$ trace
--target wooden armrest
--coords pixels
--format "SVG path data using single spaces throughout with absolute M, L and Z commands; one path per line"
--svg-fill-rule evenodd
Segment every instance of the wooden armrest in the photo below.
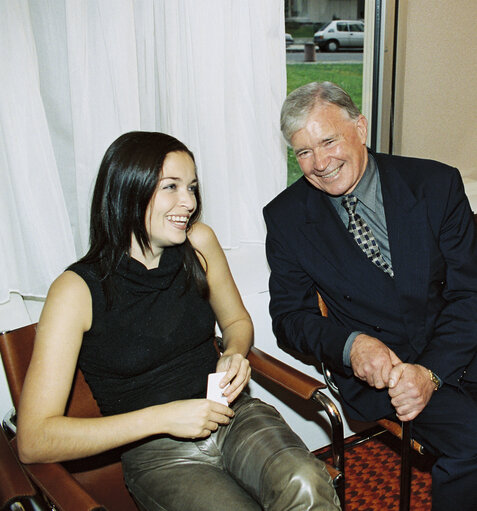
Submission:
M 33 464 L 26 467 L 32 479 L 45 494 L 52 503 L 59 509 L 66 511 L 74 509 L 76 511 L 85 511 L 102 510 L 105 508 L 100 506 L 71 475 L 60 464 L 54 463 L 43 464 Z
M 27 473 L 31 480 L 45 496 L 58 510 L 69 511 L 69 510 L 82 511 L 104 510 L 105 508 L 98 504 L 62 465 L 58 463 L 37 463 L 21 465 L 26 473 Z M 15 440 L 12 440 L 12 447 L 16 450 Z
M 249 352 L 248 359 L 252 370 L 302 398 L 306 400 L 311 399 L 317 390 L 321 390 L 326 388 L 325 384 L 309 376 L 273 357 L 265 353 L 256 347 L 252 347 Z
M 379 424 L 392 434 L 398 438 L 402 440 L 402 430 L 401 426 L 397 423 L 391 420 L 385 419 L 381 419 L 375 422 Z M 423 446 L 420 443 L 413 439 L 411 439 L 411 447 L 420 454 L 424 454 L 425 450 Z
M 0 466 L 1 480 L 0 491 L 0 509 L 9 509 L 6 504 L 27 498 L 32 498 L 36 496 L 36 491 L 24 471 L 10 444 L 4 431 L 0 427 Z

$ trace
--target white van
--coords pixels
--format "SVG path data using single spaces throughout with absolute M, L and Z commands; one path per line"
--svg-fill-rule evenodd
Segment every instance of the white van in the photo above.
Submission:
M 320 50 L 327 51 L 337 51 L 340 47 L 353 48 L 363 48 L 364 40 L 364 22 L 357 20 L 335 20 L 323 25 L 314 35 L 314 43 L 319 46 Z

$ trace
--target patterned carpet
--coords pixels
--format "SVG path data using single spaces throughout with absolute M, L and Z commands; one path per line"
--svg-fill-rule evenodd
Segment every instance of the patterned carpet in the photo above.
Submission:
M 400 459 L 399 454 L 399 442 L 388 433 L 384 433 L 361 444 L 346 448 L 345 455 L 346 485 L 346 511 L 394 511 L 399 509 Z M 431 511 L 431 481 L 430 468 L 432 461 L 429 456 L 422 456 L 413 452 L 412 464 L 411 511 Z M 315 452 L 320 458 L 330 461 L 326 448 Z

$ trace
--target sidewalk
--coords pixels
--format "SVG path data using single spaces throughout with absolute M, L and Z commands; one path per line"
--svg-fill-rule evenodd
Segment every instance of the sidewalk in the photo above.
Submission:
M 306 38 L 298 38 L 294 40 L 294 43 L 286 47 L 286 51 L 294 53 L 295 52 L 304 52 L 304 47 L 305 43 L 312 43 L 313 41 L 312 39 Z M 318 47 L 316 47 L 316 51 L 319 51 Z
M 304 62 L 311 63 L 363 63 L 363 49 L 357 48 L 349 48 L 334 52 L 321 51 L 316 44 L 315 47 L 314 59 L 305 61 L 305 56 L 309 57 L 311 54 L 305 53 L 305 43 L 313 43 L 313 39 L 309 37 L 307 38 L 298 38 L 293 41 L 295 42 L 286 48 L 287 62 L 291 64 Z

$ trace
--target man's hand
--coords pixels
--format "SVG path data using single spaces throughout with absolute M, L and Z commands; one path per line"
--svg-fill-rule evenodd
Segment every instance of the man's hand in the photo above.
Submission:
M 410 364 L 402 363 L 395 366 L 391 371 L 389 377 L 389 394 L 392 404 L 396 410 L 397 417 L 402 421 L 408 421 L 412 420 L 422 411 L 429 401 L 434 391 L 434 384 L 430 379 L 428 369 L 418 364 Z
M 393 367 L 402 363 L 395 353 L 391 350 L 383 343 L 376 338 L 363 334 L 359 334 L 355 339 L 352 345 L 350 353 L 351 366 L 355 376 L 372 386 L 378 389 L 388 387 L 390 373 Z M 398 378 L 394 381 L 398 382 Z

